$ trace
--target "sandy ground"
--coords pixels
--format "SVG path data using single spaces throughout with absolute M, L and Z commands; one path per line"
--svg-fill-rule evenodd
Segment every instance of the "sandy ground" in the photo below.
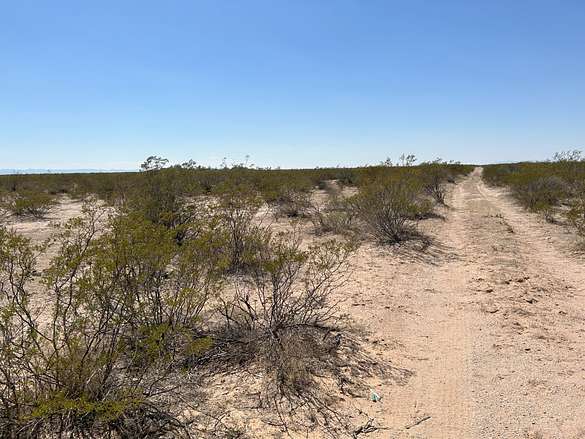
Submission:
M 514 205 L 504 192 L 486 187 L 481 178 L 481 170 L 477 169 L 457 186 L 450 196 L 443 223 L 433 225 L 429 233 L 436 241 L 425 254 L 401 254 L 398 250 L 373 256 L 374 248 L 361 248 L 356 273 L 348 291 L 354 295 L 353 317 L 367 325 L 373 341 L 384 346 L 381 357 L 412 373 L 403 383 L 381 383 L 374 388 L 384 398 L 379 402 L 361 404 L 361 408 L 386 429 L 368 434 L 367 438 L 469 439 L 482 438 L 549 438 L 568 439 L 585 437 L 585 274 L 583 260 L 572 254 L 570 244 L 577 241 L 558 226 L 547 224 Z
M 356 427 L 369 420 L 378 430 L 353 436 L 359 438 L 480 439 L 570 439 L 585 438 L 585 261 L 571 248 L 577 240 L 571 232 L 522 210 L 501 190 L 487 187 L 481 179 L 481 169 L 477 169 L 454 187 L 448 198 L 448 206 L 438 212 L 444 217 L 425 221 L 421 227 L 434 242 L 423 253 L 409 246 L 386 248 L 370 244 L 363 244 L 352 259 L 353 272 L 349 282 L 335 294 L 343 300 L 342 309 L 357 326 L 366 329 L 363 343 L 373 361 L 388 365 L 386 373 L 366 379 L 367 386 L 383 397 L 380 402 L 371 402 L 369 390 L 357 395 L 338 395 L 338 408 Z M 264 423 L 264 414 L 255 406 L 253 390 L 257 376 L 232 374 L 217 377 L 208 392 L 207 406 L 227 413 L 226 422 L 233 421 L 252 438 L 284 437 L 277 429 Z M 12 224 L 20 232 L 37 240 L 45 239 L 53 229 L 51 221 L 67 219 L 80 213 L 80 203 L 65 202 L 45 221 L 22 221 Z M 321 433 L 313 431 L 298 437 L 322 437 Z

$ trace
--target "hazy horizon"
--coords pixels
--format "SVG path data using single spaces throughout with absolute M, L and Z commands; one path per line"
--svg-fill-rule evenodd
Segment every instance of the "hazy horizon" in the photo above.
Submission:
M 248 154 L 252 163 L 262 167 L 299 168 L 372 164 L 411 152 L 421 160 L 441 158 L 469 163 L 505 162 L 549 159 L 556 151 L 585 148 L 585 58 L 582 53 L 585 46 L 585 3 L 578 1 L 486 2 L 450 1 L 280 1 L 257 0 L 242 2 L 172 0 L 164 3 L 145 1 L 82 3 L 67 0 L 47 3 L 23 1 L 4 4 L 0 10 L 0 94 L 0 167 L 7 169 L 135 169 L 148 155 L 161 155 L 176 163 L 192 159 L 205 166 L 219 166 L 224 157 L 230 162 L 243 162 Z

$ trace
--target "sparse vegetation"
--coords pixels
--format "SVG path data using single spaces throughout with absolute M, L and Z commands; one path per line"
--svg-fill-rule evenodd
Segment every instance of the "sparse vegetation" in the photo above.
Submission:
M 31 216 L 37 218 L 42 218 L 57 204 L 55 197 L 44 192 L 26 191 L 21 191 L 21 192 L 5 194 L 2 201 L 2 204 L 5 210 L 16 216 Z
M 356 222 L 356 211 L 350 199 L 345 199 L 338 196 L 332 196 L 323 206 L 315 205 L 310 217 L 317 234 L 331 233 L 341 235 L 351 235 L 355 232 L 357 227 Z
M 582 232 L 582 218 L 583 195 L 585 191 L 585 163 L 579 150 L 556 153 L 550 162 L 489 165 L 484 168 L 484 178 L 490 184 L 508 187 L 515 198 L 526 208 L 534 212 L 539 212 L 549 221 L 555 221 L 558 216 L 568 219 Z
M 188 435 L 188 423 L 172 395 L 180 383 L 188 384 L 187 374 L 215 373 L 218 369 L 250 367 L 263 371 L 263 405 L 275 407 L 280 414 L 303 409 L 308 417 L 321 416 L 320 425 L 327 427 L 335 412 L 320 392 L 324 374 L 343 383 L 352 381 L 346 374 L 355 370 L 339 355 L 343 336 L 334 291 L 345 281 L 354 240 L 330 239 L 306 246 L 295 232 L 275 233 L 260 217 L 262 207 L 273 207 L 281 217 L 312 221 L 319 234 L 329 233 L 351 237 L 363 230 L 385 244 L 402 241 L 415 234 L 416 224 L 441 199 L 427 187 L 443 190 L 447 177 L 465 172 L 467 167 L 437 163 L 425 168 L 434 171 L 432 178 L 407 155 L 401 167 L 377 166 L 358 169 L 285 171 L 249 169 L 242 165 L 220 170 L 202 169 L 192 162 L 170 167 L 165 159 L 152 155 L 144 163 L 139 174 L 16 176 L 0 179 L 5 207 L 16 215 L 43 216 L 56 203 L 55 194 L 64 193 L 85 199 L 83 215 L 62 224 L 48 241 L 37 244 L 2 226 L 0 230 L 0 434 L 4 437 L 152 437 Z M 320 204 L 310 198 L 315 187 L 323 188 L 327 200 Z M 349 196 L 341 190 L 345 184 L 357 184 L 357 195 Z M 357 364 L 359 377 L 366 373 L 365 366 Z M 225 425 L 224 432 L 239 431 Z

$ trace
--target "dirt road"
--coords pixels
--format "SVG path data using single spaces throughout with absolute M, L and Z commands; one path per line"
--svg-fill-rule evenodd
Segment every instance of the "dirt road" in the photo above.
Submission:
M 547 224 L 516 206 L 504 192 L 485 186 L 479 168 L 454 188 L 444 219 L 430 233 L 436 240 L 424 257 L 408 252 L 377 257 L 378 263 L 371 266 L 371 258 L 361 255 L 358 279 L 353 286 L 354 314 L 366 324 L 376 345 L 380 346 L 380 356 L 408 373 L 403 380 L 389 380 L 371 384 L 383 397 L 382 401 L 359 407 L 385 428 L 366 437 L 438 439 L 537 438 L 585 439 L 585 262 L 571 253 L 569 243 L 573 242 L 560 226 Z

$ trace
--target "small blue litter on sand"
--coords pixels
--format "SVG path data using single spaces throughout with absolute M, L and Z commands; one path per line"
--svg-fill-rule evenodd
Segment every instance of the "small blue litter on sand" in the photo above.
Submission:
M 374 402 L 378 402 L 383 398 L 373 390 L 370 389 L 370 400 Z

